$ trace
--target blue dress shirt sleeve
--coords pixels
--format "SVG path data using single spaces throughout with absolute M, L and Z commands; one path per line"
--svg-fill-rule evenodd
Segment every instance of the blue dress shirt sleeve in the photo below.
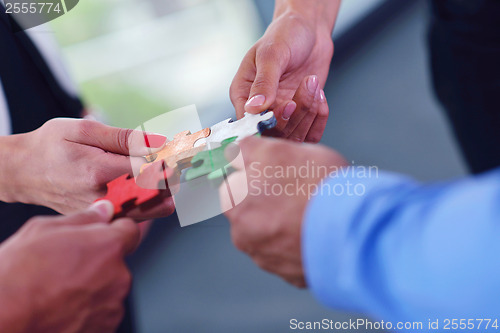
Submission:
M 360 312 L 385 320 L 402 321 L 453 318 L 499 318 L 500 325 L 500 169 L 481 176 L 467 178 L 457 181 L 432 185 L 424 185 L 401 175 L 380 172 L 370 178 L 359 167 L 329 178 L 317 195 L 313 197 L 307 209 L 302 236 L 303 262 L 309 287 L 318 299 L 327 305 L 339 309 Z M 344 185 L 344 192 L 339 191 Z

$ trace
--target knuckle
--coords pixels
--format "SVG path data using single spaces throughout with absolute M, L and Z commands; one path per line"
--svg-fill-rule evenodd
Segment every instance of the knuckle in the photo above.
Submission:
M 60 121 L 60 119 L 54 118 L 53 118 L 44 123 L 44 125 L 42 127 L 45 129 L 50 129 L 56 126 Z
M 97 192 L 100 194 L 104 191 L 108 180 L 106 173 L 100 170 L 94 170 L 88 173 L 88 185 L 93 192 Z
M 175 210 L 175 205 L 173 199 L 170 197 L 169 197 L 161 203 L 160 208 L 162 217 L 163 216 L 170 216 Z
M 77 129 L 80 134 L 84 136 L 91 137 L 92 137 L 92 133 L 95 123 L 94 121 L 85 119 L 80 119 L 79 121 L 78 119 Z
M 312 106 L 307 109 L 307 113 L 312 116 L 314 116 L 318 115 L 319 111 L 317 105 L 314 105 Z
M 270 41 L 261 44 L 257 52 L 258 52 L 258 57 L 260 57 L 269 60 L 274 60 L 279 54 L 278 48 L 278 44 L 275 42 Z
M 255 263 L 255 264 L 263 270 L 270 272 L 272 272 L 274 267 L 267 259 L 261 256 L 258 256 L 254 258 L 253 259 Z
M 229 91 L 230 97 L 233 102 L 239 100 L 241 97 L 239 93 L 241 89 L 240 82 L 235 78 L 231 83 Z
M 332 39 L 327 37 L 326 42 L 321 43 L 321 54 L 330 57 L 334 54 L 334 44 Z
M 239 250 L 246 253 L 249 253 L 249 243 L 247 238 L 238 230 L 234 228 L 231 231 L 231 236 L 234 246 Z
M 45 217 L 35 217 L 33 218 L 32 218 L 26 223 L 24 227 L 23 226 L 24 231 L 28 232 L 32 231 L 36 231 L 42 228 L 47 222 L 47 218 Z
M 270 88 L 269 87 L 274 85 L 273 81 L 269 78 L 269 76 L 263 74 L 258 76 L 257 76 L 254 82 L 253 83 L 252 89 L 256 91 L 260 91 L 266 89 Z
M 234 107 L 240 101 L 241 97 L 239 95 L 238 97 L 238 92 L 236 87 L 236 83 L 233 81 L 230 87 L 229 92 L 229 96 L 231 101 Z
M 284 128 L 281 132 L 282 137 L 286 138 L 290 137 L 293 132 L 293 128 L 292 128 L 288 126 Z
M 122 251 L 123 245 L 122 247 L 122 242 L 123 242 L 121 238 L 118 234 L 114 233 L 111 233 L 104 241 L 105 252 L 106 252 L 110 261 L 119 261 L 123 260 Z
M 301 136 L 297 135 L 291 135 L 289 136 L 289 140 L 290 140 L 294 142 L 299 142 L 299 143 L 304 141 L 304 140 Z
M 298 108 L 298 111 L 303 115 L 308 114 L 313 108 L 314 101 L 315 97 L 314 94 L 310 94 L 303 102 Z
M 290 151 L 289 149 L 291 146 L 289 142 L 282 140 L 278 140 L 274 141 L 270 141 L 266 148 L 267 150 L 267 154 L 270 156 L 275 156 L 276 160 L 280 161 L 285 160 L 285 161 L 289 160 L 290 155 Z
M 266 42 L 268 43 L 263 43 L 260 47 L 258 51 L 258 56 L 263 59 L 267 61 L 281 62 L 289 58 L 289 49 L 284 43 L 270 42 Z
M 123 151 L 129 151 L 129 139 L 133 131 L 134 130 L 129 129 L 125 129 L 121 128 L 122 129 L 118 129 L 116 136 L 116 142 L 118 147 Z
M 119 279 L 117 280 L 118 286 L 121 291 L 121 293 L 123 296 L 127 294 L 131 287 L 133 278 L 131 273 L 128 269 L 124 268 L 122 273 L 120 275 Z
M 316 144 L 320 142 L 321 140 L 321 136 L 316 134 L 311 134 L 306 138 L 306 142 Z
M 285 278 L 285 281 L 296 287 L 296 288 L 303 289 L 307 287 L 305 280 L 302 278 L 298 278 L 295 277 L 291 278 Z

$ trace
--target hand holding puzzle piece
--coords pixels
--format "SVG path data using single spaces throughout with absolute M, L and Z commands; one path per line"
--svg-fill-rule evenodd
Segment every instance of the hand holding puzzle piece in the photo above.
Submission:
M 130 211 L 137 208 L 146 209 L 158 203 L 166 194 L 171 196 L 172 180 L 179 176 L 183 169 L 187 169 L 186 176 L 187 181 L 200 177 L 205 176 L 213 180 L 224 176 L 229 163 L 224 156 L 224 150 L 230 144 L 235 143 L 249 136 L 261 133 L 275 127 L 277 122 L 272 111 L 255 115 L 246 113 L 242 119 L 235 121 L 228 119 L 213 126 L 192 134 L 188 131 L 180 132 L 157 153 L 145 157 L 147 162 L 141 168 L 141 174 L 135 179 L 131 174 L 125 174 L 107 184 L 108 194 L 103 198 L 111 201 L 115 208 L 115 217 L 125 216 Z M 168 187 L 167 181 L 171 181 Z

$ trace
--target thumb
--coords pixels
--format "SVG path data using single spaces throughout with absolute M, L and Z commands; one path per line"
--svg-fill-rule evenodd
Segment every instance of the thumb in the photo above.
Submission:
M 82 225 L 98 223 L 106 223 L 110 222 L 113 216 L 114 210 L 113 204 L 106 200 L 100 200 L 92 205 L 86 210 L 79 213 L 74 214 L 66 216 L 62 216 L 55 218 L 51 218 L 51 222 L 56 225 Z
M 266 48 L 268 49 L 258 50 L 256 56 L 256 74 L 255 79 L 250 90 L 249 98 L 245 105 L 245 111 L 254 114 L 262 112 L 270 108 L 275 103 L 281 77 L 283 75 L 286 64 L 286 57 L 284 53 L 278 49 Z
M 167 137 L 157 134 L 144 132 L 135 130 L 119 128 L 108 126 L 96 121 L 86 120 L 79 120 L 77 130 L 70 130 L 66 138 L 74 142 L 99 148 L 107 152 L 129 156 L 145 156 L 158 151 L 164 147 L 167 141 Z

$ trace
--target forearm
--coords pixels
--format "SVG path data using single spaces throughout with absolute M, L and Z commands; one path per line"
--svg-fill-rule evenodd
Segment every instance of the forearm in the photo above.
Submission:
M 29 154 L 26 150 L 25 144 L 26 134 L 19 135 L 0 136 L 0 201 L 9 202 L 18 202 L 22 201 L 22 193 L 17 180 L 22 177 L 21 173 L 22 165 L 30 162 Z M 36 166 L 33 166 L 32 170 L 36 170 Z
M 311 24 L 316 26 L 317 29 L 326 32 L 332 33 L 337 17 L 340 8 L 341 0 L 276 0 L 274 19 L 275 19 L 283 15 L 296 15 L 302 17 Z

